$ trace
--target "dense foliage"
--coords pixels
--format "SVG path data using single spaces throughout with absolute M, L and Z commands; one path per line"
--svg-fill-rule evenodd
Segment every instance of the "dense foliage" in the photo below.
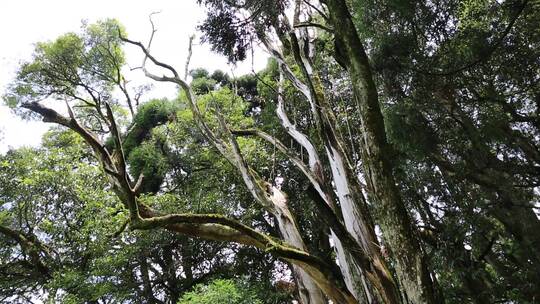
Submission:
M 64 34 L 54 41 L 37 43 L 33 58 L 22 66 L 3 98 L 18 115 L 54 124 L 40 148 L 19 148 L 0 156 L 0 302 L 43 300 L 66 303 L 289 303 L 294 300 L 304 304 L 335 303 L 537 303 L 540 299 L 540 228 L 539 212 L 540 124 L 540 7 L 536 1 L 398 1 L 394 0 L 238 1 L 198 0 L 209 12 L 200 27 L 206 42 L 232 62 L 243 61 L 257 44 L 272 56 L 264 70 L 238 77 L 200 68 L 190 70 L 188 84 L 174 68 L 152 56 L 146 44 L 131 39 L 115 19 L 84 25 L 81 32 Z M 128 86 L 123 49 L 127 47 L 137 48 L 148 62 L 163 68 L 165 73 L 152 74 L 143 66 L 142 71 L 153 81 L 169 82 L 180 88 L 177 98 L 145 100 L 141 89 Z M 67 103 L 66 115 L 55 109 Z

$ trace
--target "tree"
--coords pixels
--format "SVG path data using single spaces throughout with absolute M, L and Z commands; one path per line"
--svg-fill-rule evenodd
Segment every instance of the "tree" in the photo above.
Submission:
M 521 132 L 531 132 L 530 126 L 496 122 L 490 117 L 516 116 L 517 112 L 507 105 L 518 97 L 530 104 L 537 94 L 530 96 L 510 94 L 504 102 L 507 114 L 495 113 L 490 105 L 462 106 L 454 100 L 458 95 L 464 104 L 473 100 L 469 83 L 471 75 L 491 79 L 489 92 L 496 86 L 508 93 L 508 85 L 500 80 L 526 85 L 528 93 L 536 90 L 524 83 L 533 83 L 537 76 L 530 72 L 517 76 L 497 69 L 502 65 L 491 60 L 498 50 L 511 50 L 512 56 L 502 52 L 500 59 L 525 58 L 535 63 L 538 56 L 528 51 L 532 45 L 519 38 L 522 32 L 536 38 L 536 20 L 530 13 L 535 9 L 527 1 L 489 4 L 481 1 L 462 3 L 452 2 L 433 5 L 421 2 L 401 3 L 390 1 L 374 4 L 367 1 L 356 1 L 351 7 L 344 1 L 321 1 L 321 5 L 295 1 L 292 9 L 295 13 L 292 23 L 286 18 L 281 2 L 270 8 L 263 1 L 201 1 L 213 10 L 201 28 L 209 37 L 207 41 L 216 42 L 242 35 L 260 40 L 280 62 L 286 76 L 312 105 L 314 120 L 321 125 L 325 125 L 325 110 L 336 115 L 334 107 L 324 105 L 325 91 L 318 88 L 319 79 L 329 78 L 330 90 L 336 90 L 331 76 L 323 75 L 330 70 L 316 54 L 328 54 L 328 48 L 338 64 L 347 71 L 350 84 L 346 97 L 352 99 L 353 115 L 362 131 L 356 140 L 369 200 L 377 207 L 372 212 L 376 224 L 380 225 L 385 241 L 392 252 L 395 271 L 407 297 L 416 303 L 433 302 L 443 298 L 428 268 L 428 258 L 423 247 L 435 245 L 428 239 L 419 239 L 429 234 L 415 226 L 414 217 L 419 216 L 419 226 L 438 215 L 428 201 L 436 197 L 406 196 L 396 185 L 395 175 L 402 169 L 411 170 L 409 157 L 395 162 L 395 148 L 390 145 L 380 103 L 399 120 L 392 131 L 415 123 L 414 131 L 423 135 L 412 138 L 411 133 L 402 134 L 409 138 L 391 138 L 410 149 L 407 153 L 428 152 L 432 155 L 428 169 L 447 171 L 444 175 L 454 177 L 465 169 L 469 182 L 488 189 L 484 199 L 490 202 L 488 221 L 497 220 L 519 243 L 527 239 L 529 243 L 521 247 L 529 258 L 515 264 L 519 269 L 536 259 L 529 246 L 535 243 L 536 233 L 519 236 L 521 231 L 537 231 L 538 218 L 533 211 L 532 184 L 525 190 L 519 187 L 507 192 L 512 187 L 503 180 L 519 173 L 501 168 L 515 162 L 514 152 L 533 162 L 536 146 L 531 137 L 524 136 Z M 449 261 L 457 255 L 462 262 L 457 263 L 463 285 L 474 302 L 492 302 L 489 293 L 477 293 L 476 289 L 492 286 L 483 266 L 477 268 L 477 276 L 464 275 L 466 266 L 481 265 L 484 254 L 493 249 L 493 238 L 479 242 L 480 262 L 471 262 L 470 252 L 453 246 Z M 504 160 L 489 151 L 495 143 L 486 144 L 482 134 L 494 131 L 494 127 L 507 135 L 505 145 L 514 146 Z M 459 127 L 449 128 L 450 134 L 437 138 L 435 130 L 446 128 L 433 119 L 435 111 L 445 117 L 449 112 Z M 461 146 L 451 152 L 447 148 L 457 137 L 453 130 L 464 129 L 463 135 L 473 148 L 464 153 Z M 445 101 L 447 112 L 434 109 L 429 113 L 418 115 L 421 105 L 436 100 L 441 98 Z M 218 19 L 236 14 L 237 18 L 249 16 L 220 31 L 212 30 Z M 273 33 L 281 43 L 280 49 L 268 43 L 268 33 Z M 216 45 L 215 49 L 234 59 L 235 48 L 225 49 Z M 447 179 L 435 178 L 415 185 L 449 183 Z M 339 135 L 326 133 L 318 136 L 331 144 Z M 533 292 L 522 289 L 521 293 L 528 300 L 534 299 Z M 462 155 L 466 163 L 455 166 L 455 155 Z M 295 68 L 287 68 L 291 63 L 302 72 L 302 78 L 294 77 Z M 482 131 L 475 130 L 483 120 L 490 121 Z M 464 83 L 456 84 L 454 77 L 465 74 Z M 465 233 L 450 242 L 463 244 Z M 329 48 L 324 41 L 328 34 L 333 41 Z M 469 74 L 475 67 L 487 67 L 475 74 Z M 381 288 L 378 292 L 385 293 L 392 294 L 391 288 Z M 398 176 L 416 179 L 404 171 Z M 429 92 L 445 92 L 431 97 Z M 330 119 L 327 130 L 336 123 Z M 458 212 L 470 209 L 461 205 Z M 240 46 L 247 38 L 236 40 Z M 490 171 L 485 175 L 477 174 L 485 170 Z M 525 219 L 517 223 L 510 219 Z M 444 201 L 445 206 L 455 205 Z M 487 116 L 479 116 L 485 110 Z M 520 117 L 521 122 L 529 119 Z M 537 282 L 533 275 L 530 280 Z
M 246 289 L 245 286 L 240 285 L 233 281 L 229 280 L 216 280 L 208 285 L 199 285 L 195 286 L 194 291 L 184 294 L 178 303 L 179 304 L 204 304 L 219 303 L 242 304 L 254 303 L 255 304 L 262 303 L 261 299 L 257 299 L 255 294 L 250 289 Z
M 368 1 L 227 1 L 207 0 L 208 18 L 201 26 L 206 41 L 232 61 L 243 60 L 254 42 L 259 42 L 273 57 L 264 71 L 234 79 L 201 69 L 193 70 L 190 84 L 173 67 L 152 56 L 149 45 L 133 40 L 111 20 L 87 27 L 86 35 L 68 34 L 51 43 L 38 45 L 34 61 L 24 65 L 5 99 L 25 115 L 38 116 L 76 132 L 91 149 L 103 179 L 123 207 L 127 226 L 136 231 L 156 230 L 229 243 L 226 248 L 241 248 L 232 258 L 238 260 L 247 245 L 287 262 L 293 271 L 300 303 L 369 303 L 508 302 L 531 303 L 537 300 L 540 262 L 535 249 L 538 244 L 537 179 L 538 42 L 538 19 L 530 2 L 493 2 L 475 1 L 446 3 L 385 1 L 375 4 Z M 140 69 L 153 81 L 169 82 L 180 87 L 179 100 L 155 100 L 140 104 L 131 97 L 122 73 L 121 43 L 138 48 L 144 57 Z M 69 118 L 60 114 L 40 101 L 49 95 L 67 101 Z M 26 244 L 26 254 L 39 271 L 39 245 Z M 163 76 L 146 68 L 149 63 L 163 69 Z
M 195 285 L 222 276 L 245 276 L 262 285 L 272 294 L 273 288 L 270 284 L 271 271 L 274 267 L 274 260 L 262 257 L 258 259 L 252 258 L 258 254 L 252 250 L 180 237 L 164 232 L 149 234 L 134 232 L 117 233 L 127 217 L 114 193 L 108 190 L 106 180 L 96 165 L 96 160 L 77 134 L 64 130 L 55 130 L 46 134 L 43 148 L 15 150 L 0 158 L 2 164 L 0 198 L 2 202 L 2 220 L 0 224 L 2 247 L 0 263 L 0 300 L 7 303 L 16 299 L 37 298 L 44 293 L 50 301 L 75 302 L 123 302 L 144 301 L 150 303 L 176 303 L 179 297 Z M 191 208 L 180 201 L 172 199 L 170 195 L 154 203 L 164 205 L 170 208 Z M 213 206 L 211 201 L 204 196 L 196 207 L 208 210 L 226 210 L 227 206 Z M 208 196 L 216 196 L 216 189 L 208 188 Z
M 377 38 L 372 51 L 375 64 L 383 80 L 384 98 L 396 101 L 388 106 L 389 118 L 394 126 L 405 126 L 423 138 L 415 147 L 409 146 L 416 141 L 405 139 L 408 146 L 403 146 L 403 134 L 396 134 L 393 139 L 412 162 L 406 168 L 419 184 L 429 185 L 425 192 L 413 191 L 413 200 L 423 216 L 422 222 L 439 228 L 432 230 L 437 238 L 442 236 L 437 229 L 443 229 L 444 241 L 429 242 L 440 257 L 448 255 L 445 259 L 453 262 L 455 275 L 472 300 L 482 303 L 495 302 L 493 295 L 516 299 L 515 288 L 520 289 L 518 298 L 522 301 L 534 301 L 534 292 L 527 283 L 514 281 L 505 287 L 495 287 L 502 277 L 509 277 L 501 270 L 502 263 L 514 269 L 526 281 L 538 281 L 537 277 L 525 269 L 536 269 L 530 263 L 537 258 L 531 256 L 525 261 L 506 264 L 508 255 L 535 254 L 522 242 L 527 238 L 532 245 L 537 235 L 533 232 L 522 238 L 518 231 L 537 231 L 538 218 L 534 211 L 534 189 L 524 179 L 533 178 L 524 167 L 535 166 L 529 148 L 536 146 L 535 139 L 527 136 L 536 132 L 532 124 L 525 123 L 518 126 L 514 110 L 518 109 L 526 117 L 535 110 L 523 106 L 535 99 L 537 88 L 529 85 L 538 77 L 525 66 L 539 57 L 529 47 L 521 35 L 526 35 L 528 41 L 536 41 L 538 20 L 534 15 L 534 4 L 527 1 L 514 1 L 502 3 L 475 2 L 461 3 L 451 1 L 433 11 L 427 6 L 403 6 L 395 16 L 380 18 L 394 8 L 391 3 L 381 9 L 372 9 L 373 15 L 358 14 L 357 25 L 377 19 L 382 23 L 363 34 Z M 405 81 L 406 75 L 412 76 L 410 89 L 399 88 L 392 84 Z M 390 25 L 397 25 L 393 34 L 376 31 Z M 437 26 L 451 19 L 460 20 L 448 28 Z M 462 267 L 474 269 L 474 275 L 465 275 Z M 437 205 L 424 201 L 432 195 Z M 505 245 L 508 241 L 515 250 L 512 254 Z M 498 275 L 492 276 L 492 268 L 499 268 Z M 478 294 L 478 289 L 492 290 Z M 520 94 L 523 89 L 533 95 Z M 448 273 L 449 269 L 443 266 L 442 272 Z M 408 179 L 406 188 L 413 187 Z M 497 259 L 485 258 L 494 254 Z M 463 243 L 471 248 L 463 250 Z M 416 28 L 416 32 L 410 30 L 409 26 Z M 440 245 L 446 253 L 439 252 Z M 443 209 L 434 209 L 440 204 Z M 519 223 L 512 221 L 519 218 Z
M 169 125 L 180 108 L 178 103 L 162 100 L 152 101 L 139 105 L 137 100 L 131 99 L 124 76 L 118 74 L 122 55 L 113 39 L 106 39 L 104 32 L 119 33 L 114 21 L 106 21 L 85 27 L 83 35 L 69 34 L 49 43 L 38 44 L 33 62 L 23 65 L 12 92 L 5 98 L 10 102 L 18 102 L 62 126 L 61 130 L 47 139 L 47 148 L 36 151 L 21 152 L 30 163 L 17 162 L 16 151 L 3 162 L 10 171 L 4 171 L 2 235 L 8 238 L 1 263 L 6 275 L 2 291 L 9 301 L 14 296 L 27 297 L 43 290 L 51 301 L 124 301 L 144 299 L 150 303 L 174 303 L 184 291 L 219 274 L 231 275 L 230 268 L 236 263 L 236 275 L 245 275 L 269 285 L 274 259 L 261 258 L 253 260 L 254 251 L 236 246 L 214 245 L 199 241 L 187 242 L 185 238 L 172 237 L 166 233 L 152 234 L 128 233 L 124 231 L 130 217 L 120 205 L 133 198 L 150 212 L 149 204 L 163 211 L 183 211 L 187 214 L 203 212 L 242 215 L 236 206 L 242 199 L 241 192 L 231 190 L 226 182 L 221 188 L 219 179 L 233 179 L 226 165 L 216 160 L 213 152 L 199 145 L 188 120 L 176 126 Z M 221 219 L 243 225 L 220 215 L 207 215 L 211 224 L 201 225 L 193 231 L 194 224 L 175 225 L 175 229 L 198 236 L 199 231 L 209 239 L 244 239 L 231 229 L 211 223 Z M 39 103 L 46 95 L 66 100 L 70 117 L 65 117 Z M 123 177 L 130 179 L 129 174 L 147 175 L 134 192 L 135 185 L 119 178 L 118 161 L 122 164 Z M 209 181 L 205 174 L 214 170 L 216 182 L 197 186 L 197 181 Z M 174 132 L 175 146 L 168 146 L 163 134 Z M 48 162 L 39 163 L 37 155 L 50 153 L 55 156 Z M 112 91 L 119 88 L 125 102 L 122 106 Z M 121 152 L 114 148 L 120 135 L 123 141 Z M 33 187 L 24 192 L 19 179 Z M 261 214 L 247 213 L 244 220 L 248 221 Z M 95 68 L 105 61 L 114 66 Z M 185 147 L 181 156 L 175 147 Z M 272 238 L 261 235 L 266 241 L 275 242 Z M 47 199 L 55 203 L 51 211 Z M 242 263 L 249 263 L 251 268 L 242 267 Z M 79 168 L 91 171 L 91 176 Z M 121 125 L 126 132 L 118 132 Z M 254 271 L 258 266 L 262 267 L 260 272 Z M 184 109 L 183 117 L 190 116 Z M 36 183 L 34 174 L 41 178 Z M 86 178 L 96 183 L 85 183 Z M 18 271 L 13 265 L 22 265 Z M 203 194 L 201 186 L 207 188 Z M 128 123 L 130 114 L 133 120 Z

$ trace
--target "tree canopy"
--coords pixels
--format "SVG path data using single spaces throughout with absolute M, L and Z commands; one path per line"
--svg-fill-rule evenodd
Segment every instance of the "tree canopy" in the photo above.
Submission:
M 540 225 L 539 213 L 540 149 L 540 15 L 536 1 L 398 1 L 394 0 L 238 1 L 199 0 L 208 13 L 200 28 L 202 40 L 233 63 L 247 59 L 255 48 L 263 48 L 271 56 L 264 70 L 233 77 L 220 70 L 189 69 L 190 52 L 184 75 L 152 54 L 152 37 L 131 37 L 117 20 L 109 19 L 92 24 L 84 23 L 80 32 L 63 34 L 53 41 L 37 43 L 32 58 L 24 63 L 2 97 L 17 115 L 53 124 L 40 147 L 12 149 L 0 158 L 0 302 L 101 303 L 347 303 L 538 303 L 540 296 Z M 129 75 L 142 71 L 150 82 L 164 82 L 179 88 L 176 98 L 146 99 L 143 89 L 130 86 Z M 126 69 L 125 48 L 137 50 L 144 59 L 138 69 Z

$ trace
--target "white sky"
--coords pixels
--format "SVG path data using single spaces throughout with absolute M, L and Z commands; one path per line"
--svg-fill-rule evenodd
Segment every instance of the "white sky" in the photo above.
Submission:
M 30 58 L 35 42 L 51 40 L 66 32 L 79 31 L 82 20 L 94 21 L 106 18 L 116 18 L 125 26 L 130 39 L 146 42 L 151 30 L 147 15 L 160 10 L 160 14 L 153 17 L 157 29 L 152 48 L 152 52 L 156 58 L 173 65 L 179 72 L 183 73 L 187 52 L 188 36 L 196 32 L 196 27 L 204 18 L 204 10 L 197 5 L 195 0 L 153 0 L 149 1 L 133 0 L 103 0 L 85 1 L 63 0 L 14 0 L 0 1 L 0 40 L 3 44 L 0 48 L 0 95 L 3 95 L 5 87 L 12 79 L 19 63 Z M 30 122 L 22 121 L 12 114 L 9 109 L 2 104 L 0 108 L 0 153 L 4 153 L 11 147 L 15 148 L 24 145 L 39 145 L 42 135 L 50 125 L 40 122 Z M 253 60 L 249 59 L 235 67 L 228 66 L 225 58 L 210 51 L 208 45 L 195 45 L 189 68 L 204 67 L 210 71 L 220 69 L 230 74 L 233 68 L 236 76 L 251 72 Z M 144 78 L 139 70 L 135 75 L 129 74 L 126 78 L 133 80 L 133 84 L 146 82 L 154 84 L 154 90 L 146 97 L 173 97 L 177 94 L 172 84 L 158 84 Z M 125 46 L 128 64 L 134 67 L 139 65 L 142 59 L 140 51 L 133 47 Z M 253 67 L 256 71 L 265 67 L 267 55 L 257 50 Z M 194 41 L 199 43 L 200 33 Z

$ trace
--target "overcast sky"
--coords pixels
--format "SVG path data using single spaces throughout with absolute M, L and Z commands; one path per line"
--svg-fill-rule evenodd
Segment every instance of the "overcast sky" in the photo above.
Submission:
M 177 70 L 183 72 L 187 53 L 188 36 L 196 33 L 196 28 L 204 16 L 204 10 L 197 5 L 195 0 L 154 0 L 148 1 L 130 0 L 103 0 L 85 1 L 63 0 L 28 0 L 0 1 L 0 40 L 3 44 L 0 48 L 0 95 L 3 95 L 5 87 L 13 78 L 18 65 L 23 61 L 30 58 L 35 42 L 52 40 L 64 33 L 72 31 L 79 31 L 82 20 L 94 21 L 106 18 L 117 18 L 126 28 L 130 39 L 141 41 L 147 41 L 151 30 L 148 17 L 151 12 L 161 12 L 154 19 L 157 29 L 151 52 L 158 58 L 175 66 Z M 12 147 L 19 147 L 23 145 L 39 145 L 42 134 L 50 126 L 41 122 L 30 122 L 22 121 L 16 117 L 2 104 L 0 108 L 0 154 Z M 228 66 L 224 57 L 211 52 L 207 45 L 195 45 L 190 68 L 203 67 L 209 70 L 220 69 L 230 74 L 233 68 L 236 76 L 250 72 L 252 68 L 252 59 L 240 64 L 236 67 Z M 147 97 L 174 97 L 176 93 L 173 84 L 154 84 L 154 89 Z M 126 46 L 127 61 L 130 66 L 138 66 L 142 58 L 140 52 L 135 48 Z M 253 64 L 255 70 L 262 69 L 266 63 L 265 53 L 257 52 Z M 135 83 L 152 82 L 145 79 L 140 73 L 127 76 Z M 199 42 L 200 34 L 194 42 Z

